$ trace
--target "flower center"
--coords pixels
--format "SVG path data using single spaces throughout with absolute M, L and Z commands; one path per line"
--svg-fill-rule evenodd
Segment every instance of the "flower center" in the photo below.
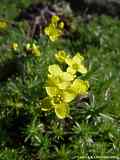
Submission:
M 63 102 L 63 98 L 60 94 L 55 96 L 54 97 L 54 103 L 57 104 L 61 104 Z
M 78 68 L 78 64 L 74 63 L 72 66 L 73 69 L 77 70 Z

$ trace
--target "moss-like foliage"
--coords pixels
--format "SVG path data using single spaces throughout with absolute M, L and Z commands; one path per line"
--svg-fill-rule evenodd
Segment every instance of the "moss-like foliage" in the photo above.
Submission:
M 18 15 L 18 9 L 26 8 L 31 4 L 30 0 L 18 2 L 13 0 L 11 4 L 9 0 L 0 3 L 1 10 L 0 14 L 3 20 L 7 21 L 9 27 L 4 30 L 0 29 L 0 160 L 68 160 L 91 159 L 102 159 L 105 157 L 113 157 L 113 159 L 120 157 L 120 86 L 119 88 L 120 80 L 120 21 L 107 16 L 102 16 L 96 17 L 88 23 L 84 23 L 79 16 L 74 16 L 74 12 L 66 22 L 72 27 L 68 29 L 67 35 L 60 37 L 60 39 L 52 43 L 43 33 L 37 37 L 27 37 L 28 22 L 24 20 L 18 21 L 15 20 Z M 61 120 L 56 116 L 54 112 L 45 112 L 41 110 L 41 100 L 48 95 L 47 94 L 45 89 L 48 73 L 48 66 L 56 63 L 55 54 L 60 50 L 64 50 L 74 56 L 75 53 L 79 51 L 85 58 L 85 62 L 89 72 L 84 76 L 78 75 L 78 77 L 90 81 L 89 96 L 81 96 L 76 98 L 70 107 L 70 117 Z M 28 42 L 33 43 L 40 47 L 41 54 L 40 57 L 36 57 L 32 54 L 26 51 L 25 47 Z M 14 43 L 18 43 L 18 50 L 14 50 L 10 45 Z M 64 69 L 67 66 L 63 66 Z M 3 10 L 5 10 L 3 15 Z

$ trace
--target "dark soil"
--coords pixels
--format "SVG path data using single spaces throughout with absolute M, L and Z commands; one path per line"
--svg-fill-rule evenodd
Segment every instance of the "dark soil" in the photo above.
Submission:
M 69 3 L 70 1 L 71 7 L 75 12 L 76 14 L 76 10 L 78 14 L 79 13 L 83 16 L 87 18 L 88 17 L 89 19 L 90 15 L 108 15 L 114 17 L 120 18 L 120 4 L 119 0 L 117 1 L 118 0 L 114 1 L 116 0 L 110 1 L 106 0 L 102 1 L 103 0 L 99 1 L 101 0 L 79 0 L 81 1 L 75 0 L 67 0 Z

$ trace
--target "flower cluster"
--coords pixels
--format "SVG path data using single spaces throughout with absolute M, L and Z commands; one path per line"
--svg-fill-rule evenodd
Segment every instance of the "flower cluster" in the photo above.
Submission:
M 36 57 L 39 57 L 41 55 L 41 51 L 39 46 L 34 43 L 28 43 L 26 44 L 25 44 L 24 48 L 25 52 L 26 52 Z M 11 45 L 11 49 L 15 52 L 17 53 L 18 51 L 18 54 L 21 50 L 19 49 L 21 49 L 19 44 L 15 42 L 14 41 Z
M 61 19 L 57 16 L 55 15 L 53 16 L 52 16 L 50 24 L 46 27 L 45 27 L 44 31 L 46 36 L 47 35 L 50 39 L 50 40 L 54 42 L 55 41 L 62 35 L 64 27 L 64 22 L 59 20 Z
M 48 97 L 50 100 L 52 107 L 55 111 L 56 114 L 58 118 L 63 119 L 69 116 L 69 103 L 73 100 L 79 95 L 87 95 L 88 93 L 89 84 L 88 81 L 77 79 L 76 73 L 79 72 L 82 74 L 83 74 L 87 73 L 87 69 L 85 67 L 83 63 L 84 58 L 78 53 L 73 57 L 68 56 L 66 52 L 62 51 L 59 51 L 55 56 L 59 62 L 65 62 L 68 66 L 66 70 L 67 71 L 63 71 L 58 64 L 54 64 L 49 66 L 48 71 L 48 79 L 47 83 L 46 90 Z M 49 108 L 46 109 L 44 105 L 43 107 L 42 110 L 48 110 Z

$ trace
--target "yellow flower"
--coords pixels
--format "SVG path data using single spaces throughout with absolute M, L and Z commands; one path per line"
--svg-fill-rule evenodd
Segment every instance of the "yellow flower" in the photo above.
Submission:
M 47 94 L 50 99 L 56 114 L 61 120 L 69 115 L 69 103 L 75 98 L 75 94 L 70 91 L 72 90 L 68 90 L 72 84 L 73 80 L 75 79 L 75 75 L 73 75 L 67 72 L 63 72 L 59 66 L 60 65 L 55 64 L 51 65 L 50 65 L 48 69 L 48 80 L 47 84 L 46 89 Z
M 84 59 L 85 58 L 78 53 L 72 58 L 69 57 L 65 59 L 65 61 L 68 65 L 67 72 L 72 73 L 70 74 L 75 74 L 77 72 L 84 74 L 88 73 L 87 72 L 87 69 L 84 65 L 83 63 Z
M 49 37 L 52 42 L 56 41 L 61 35 L 62 34 L 61 30 L 57 29 L 54 25 L 51 24 L 47 27 L 46 27 L 44 31 L 47 36 Z
M 18 47 L 18 43 L 14 43 L 16 42 L 12 43 L 11 48 L 15 51 L 17 51 Z
M 55 108 L 55 111 L 56 115 L 60 118 L 64 118 L 68 116 L 69 112 L 69 103 L 73 100 L 79 95 L 87 95 L 88 93 L 89 84 L 88 81 L 85 81 L 76 79 L 73 83 L 69 89 L 63 90 L 58 90 L 58 88 L 54 87 L 46 87 L 47 94 L 52 98 L 52 103 Z
M 65 59 L 68 57 L 69 57 L 67 53 L 63 50 L 61 50 L 56 53 L 58 54 L 55 54 L 55 57 L 58 62 L 65 63 Z
M 45 27 L 44 31 L 46 36 L 47 35 L 50 39 L 50 40 L 54 42 L 55 41 L 62 35 L 64 26 L 64 22 L 61 21 L 59 24 L 60 18 L 59 17 L 54 15 L 53 17 L 52 15 L 51 22 L 47 27 Z
M 6 29 L 8 27 L 8 23 L 2 20 L 0 20 L 0 29 Z
M 72 74 L 67 72 L 63 72 L 59 66 L 60 65 L 54 64 L 52 65 L 50 65 L 48 69 L 48 80 L 47 85 L 45 88 L 48 96 L 50 100 L 53 107 L 50 108 L 54 108 L 54 110 L 58 118 L 63 119 L 69 116 L 69 103 L 73 100 L 74 100 L 76 96 L 81 95 L 87 95 L 88 93 L 89 84 L 88 81 L 81 80 L 77 79 L 75 79 L 75 75 Z M 42 109 L 45 111 L 49 110 L 50 107 L 48 106 Z
M 63 72 L 59 66 L 60 65 L 55 64 L 54 65 L 50 65 L 48 69 L 49 72 L 48 77 L 48 82 L 49 86 L 56 86 L 60 89 L 64 89 L 68 87 L 70 85 L 71 81 L 73 81 L 75 77 L 75 75 L 73 75 L 67 72 Z
M 69 92 L 64 92 L 64 91 L 59 89 L 56 87 L 48 87 L 50 86 L 46 87 L 46 91 L 48 95 L 51 99 L 51 102 L 55 110 L 55 112 L 58 118 L 59 117 L 61 119 L 62 119 L 68 116 L 69 114 L 69 107 L 68 103 L 72 101 L 73 99 L 73 97 L 69 95 Z
M 88 93 L 89 86 L 89 82 L 87 81 L 82 80 L 78 79 L 75 79 L 72 85 L 71 86 L 68 90 L 68 92 L 72 92 L 70 93 L 74 95 L 75 98 L 77 95 L 87 95 Z

